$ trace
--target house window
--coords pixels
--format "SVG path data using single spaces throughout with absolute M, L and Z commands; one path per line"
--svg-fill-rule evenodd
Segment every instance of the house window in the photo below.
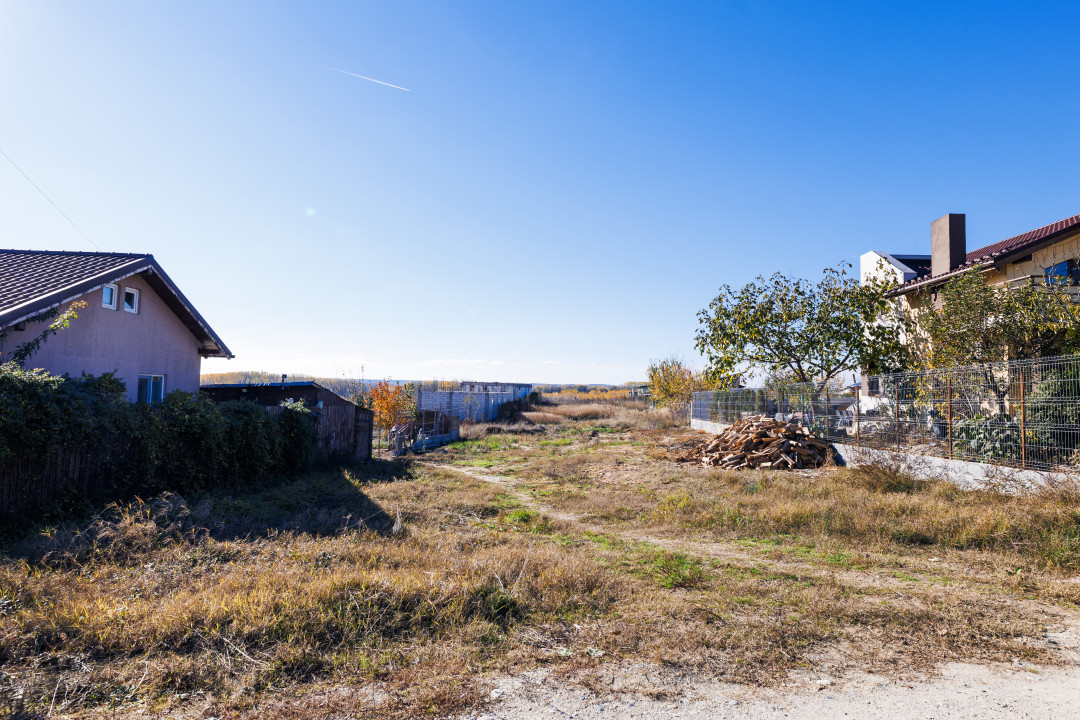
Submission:
M 881 395 L 880 378 L 873 377 L 875 378 L 868 378 L 867 384 L 868 394 L 872 396 Z
M 1047 285 L 1055 284 L 1073 286 L 1080 285 L 1080 266 L 1076 259 L 1070 259 L 1046 268 L 1044 271 L 1045 281 Z
M 123 297 L 124 311 L 137 314 L 139 309 L 139 290 L 132 288 L 125 288 Z
M 138 385 L 136 402 L 143 404 L 155 404 L 161 401 L 164 397 L 165 375 L 140 375 L 138 378 Z
M 102 305 L 103 308 L 115 310 L 117 306 L 117 295 L 118 289 L 116 284 L 107 284 L 103 286 Z

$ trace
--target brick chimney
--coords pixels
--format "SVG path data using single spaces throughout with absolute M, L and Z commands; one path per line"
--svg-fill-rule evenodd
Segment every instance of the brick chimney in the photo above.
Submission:
M 932 277 L 951 271 L 966 262 L 966 215 L 950 213 L 932 222 L 931 227 L 931 261 Z

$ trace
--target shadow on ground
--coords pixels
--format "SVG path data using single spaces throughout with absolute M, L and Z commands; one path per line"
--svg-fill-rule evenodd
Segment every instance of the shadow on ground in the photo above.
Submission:
M 190 500 L 169 491 L 145 500 L 138 499 L 106 505 L 79 518 L 47 526 L 38 525 L 0 545 L 0 556 L 32 563 L 81 562 L 84 557 L 120 554 L 125 551 L 178 543 L 193 543 L 208 537 L 218 541 L 265 538 L 288 533 L 315 536 L 332 536 L 346 532 L 365 531 L 385 536 L 393 535 L 397 521 L 363 491 L 366 485 L 407 480 L 414 475 L 408 460 L 378 460 L 316 472 L 260 487 L 212 491 Z

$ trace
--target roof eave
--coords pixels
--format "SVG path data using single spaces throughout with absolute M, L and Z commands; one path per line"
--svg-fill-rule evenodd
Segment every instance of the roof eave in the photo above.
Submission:
M 146 273 L 148 282 L 200 343 L 199 355 L 204 358 L 215 357 L 230 359 L 235 357 L 216 333 L 177 287 L 151 255 L 136 257 L 130 262 L 7 310 L 0 314 L 0 328 L 8 327 L 31 319 L 83 296 L 107 284 L 117 282 L 137 274 Z M 165 291 L 175 299 L 175 307 L 161 291 Z

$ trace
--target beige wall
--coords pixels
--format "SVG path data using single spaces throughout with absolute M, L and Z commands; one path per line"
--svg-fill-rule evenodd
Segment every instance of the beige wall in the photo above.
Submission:
M 1067 260 L 1080 258 L 1080 234 L 1076 234 L 1039 251 L 1034 252 L 1030 261 L 1019 263 L 1011 263 L 1005 268 L 1006 272 L 1002 274 L 1000 280 L 1004 282 L 1005 276 L 1010 281 L 1037 274 L 1041 279 L 1046 268 Z
M 165 375 L 165 391 L 182 390 L 197 393 L 200 376 L 199 342 L 141 277 L 136 275 L 119 282 L 117 310 L 102 308 L 102 289 L 94 290 L 79 299 L 88 303 L 68 328 L 49 338 L 45 345 L 26 363 L 27 367 L 47 369 L 50 373 L 77 376 L 84 372 L 94 375 L 114 371 L 126 383 L 130 400 L 134 398 L 139 374 Z M 28 322 L 25 331 L 10 331 L 4 345 L 9 350 L 38 335 L 45 326 Z M 140 290 L 139 312 L 134 314 L 123 311 L 123 290 L 126 286 Z

